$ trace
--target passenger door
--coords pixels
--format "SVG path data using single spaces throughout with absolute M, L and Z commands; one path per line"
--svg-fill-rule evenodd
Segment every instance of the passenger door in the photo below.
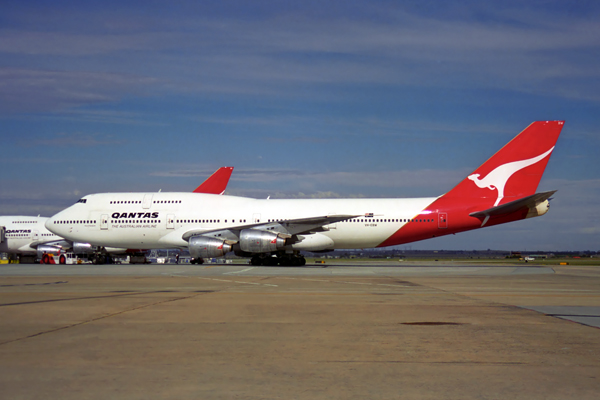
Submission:
M 150 209 L 150 208 L 152 204 L 153 194 L 145 194 L 143 200 L 143 209 Z
M 441 229 L 447 229 L 448 227 L 447 217 L 447 213 L 445 212 L 439 212 L 438 215 L 438 228 Z
M 107 230 L 108 228 L 108 216 L 107 214 L 103 214 L 102 216 L 101 214 L 101 218 L 100 229 L 103 230 Z

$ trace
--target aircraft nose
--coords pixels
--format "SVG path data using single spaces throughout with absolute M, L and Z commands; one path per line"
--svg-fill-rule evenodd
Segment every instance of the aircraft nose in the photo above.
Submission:
M 49 231 L 54 232 L 53 228 L 54 228 L 56 224 L 55 225 L 56 220 L 54 216 L 49 218 L 48 219 L 45 223 L 45 226 Z
M 61 213 L 56 214 L 48 219 L 45 224 L 46 229 L 47 229 L 51 232 L 57 235 L 62 236 L 63 232 L 62 231 L 66 226 L 59 223 L 60 220 L 61 222 Z

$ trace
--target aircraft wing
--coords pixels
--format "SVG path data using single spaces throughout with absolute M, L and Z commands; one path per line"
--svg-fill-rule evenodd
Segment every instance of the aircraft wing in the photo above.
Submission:
M 234 167 L 221 167 L 192 192 L 194 193 L 198 193 L 215 194 L 222 195 L 225 191 Z
M 485 210 L 471 213 L 468 215 L 478 218 L 488 218 L 493 216 L 509 214 L 525 208 L 534 208 L 552 196 L 557 190 L 552 191 L 543 192 L 528 196 L 508 203 Z
M 39 245 L 51 246 L 59 248 L 67 248 L 71 247 L 70 243 L 68 241 L 64 240 L 59 240 L 53 239 L 51 240 L 36 240 L 29 243 L 28 245 L 31 249 L 35 250 Z
M 237 242 L 240 232 L 245 229 L 253 229 L 275 233 L 281 237 L 288 238 L 294 235 L 328 230 L 327 225 L 353 218 L 361 215 L 353 215 L 337 214 L 331 215 L 267 222 L 239 225 L 222 229 L 212 229 L 208 230 L 199 228 L 187 230 L 181 237 L 187 241 L 191 236 L 202 235 L 220 237 L 230 242 Z

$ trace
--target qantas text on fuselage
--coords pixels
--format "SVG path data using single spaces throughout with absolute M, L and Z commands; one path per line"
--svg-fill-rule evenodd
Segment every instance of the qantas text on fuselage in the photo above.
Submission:
M 220 256 L 230 251 L 252 258 L 252 264 L 302 265 L 304 261 L 299 250 L 319 251 L 337 249 L 382 247 L 407 243 L 543 215 L 548 209 L 548 199 L 554 192 L 535 192 L 563 126 L 564 121 L 539 121 L 533 123 L 447 193 L 435 198 L 391 199 L 270 199 L 262 200 L 232 196 L 191 193 L 110 193 L 87 195 L 79 202 L 51 218 L 47 224 L 49 230 L 73 240 L 83 240 L 97 245 L 141 248 L 188 248 L 195 260 Z M 92 226 L 81 221 L 100 221 Z
M 115 212 L 110 216 L 114 219 L 122 219 L 126 218 L 133 219 L 155 219 L 159 217 L 159 212 L 151 212 L 153 213 L 145 212 Z

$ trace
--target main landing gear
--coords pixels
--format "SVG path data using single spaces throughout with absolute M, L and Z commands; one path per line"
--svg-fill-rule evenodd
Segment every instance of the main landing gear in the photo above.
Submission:
M 304 257 L 300 255 L 286 254 L 278 256 L 274 256 L 262 254 L 260 255 L 256 255 L 251 258 L 250 263 L 251 265 L 258 266 L 303 266 L 307 263 Z

